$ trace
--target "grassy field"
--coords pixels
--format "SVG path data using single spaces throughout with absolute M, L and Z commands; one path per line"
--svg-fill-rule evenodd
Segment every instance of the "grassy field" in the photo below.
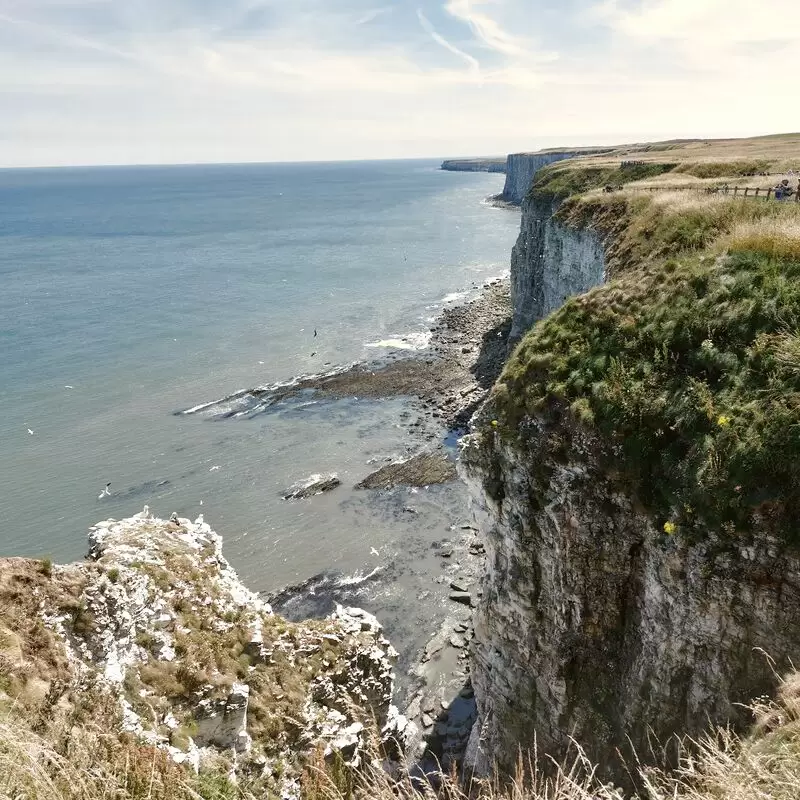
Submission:
M 620 160 L 659 163 L 667 162 L 692 165 L 688 172 L 700 172 L 712 170 L 719 176 L 733 175 L 744 166 L 749 167 L 754 164 L 766 165 L 779 171 L 791 168 L 797 169 L 800 164 L 800 133 L 786 133 L 742 139 L 714 139 L 678 140 L 617 146 L 607 153 L 581 158 L 582 163 L 594 165 L 618 164 Z

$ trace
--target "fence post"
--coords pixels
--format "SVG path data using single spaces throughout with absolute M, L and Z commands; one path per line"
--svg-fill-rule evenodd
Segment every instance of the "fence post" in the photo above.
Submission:
M 771 197 L 773 190 L 771 186 L 767 191 L 767 199 L 769 200 Z
M 737 196 L 739 187 L 734 187 L 734 192 L 733 190 L 734 197 Z
M 755 189 L 755 196 L 758 197 L 760 192 L 760 187 Z
M 745 187 L 744 192 L 744 196 L 747 197 L 748 195 L 749 187 Z

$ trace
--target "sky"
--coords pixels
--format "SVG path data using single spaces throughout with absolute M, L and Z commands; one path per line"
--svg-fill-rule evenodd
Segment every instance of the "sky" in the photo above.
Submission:
M 752 135 L 800 130 L 797 88 L 800 84 L 800 2 L 796 0 L 0 0 L 0 166 L 330 160 L 506 154 L 546 146 L 617 143 L 679 137 Z

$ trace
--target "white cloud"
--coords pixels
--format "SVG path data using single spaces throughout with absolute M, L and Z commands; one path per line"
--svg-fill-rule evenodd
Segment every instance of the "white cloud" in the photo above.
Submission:
M 495 153 L 552 144 L 780 131 L 798 125 L 793 109 L 797 81 L 793 32 L 800 28 L 800 3 L 795 0 L 604 0 L 576 0 L 583 13 L 544 13 L 533 0 L 418 0 L 412 5 L 375 0 L 227 0 L 0 0 L 0 158 L 4 164 L 309 159 Z
M 426 18 L 421 9 L 417 8 L 417 16 L 422 27 L 431 37 L 435 42 L 445 49 L 464 60 L 471 68 L 476 75 L 480 70 L 480 65 L 477 59 L 455 46 L 438 33 L 428 19 Z
M 487 0 L 448 0 L 445 6 L 448 13 L 454 17 L 468 24 L 474 33 L 484 45 L 490 49 L 508 56 L 516 56 L 525 55 L 526 51 L 523 42 L 503 29 L 495 19 L 484 13 L 477 10 L 479 6 L 487 6 Z
M 383 7 L 372 9 L 361 15 L 355 22 L 356 25 L 363 25 L 373 21 L 379 17 L 389 13 L 392 11 L 390 6 Z
M 779 40 L 800 30 L 800 3 L 794 0 L 658 0 L 631 10 L 621 6 L 619 0 L 607 0 L 593 7 L 595 17 L 605 20 L 618 34 L 640 42 L 654 42 L 670 40 L 680 45 L 683 51 L 702 57 L 704 52 L 733 51 L 741 44 Z
M 78 35 L 36 22 L 0 13 L 0 22 L 12 28 L 26 29 L 41 37 L 65 46 L 92 51 L 116 57 L 121 59 L 130 60 L 134 58 L 130 53 L 96 40 Z

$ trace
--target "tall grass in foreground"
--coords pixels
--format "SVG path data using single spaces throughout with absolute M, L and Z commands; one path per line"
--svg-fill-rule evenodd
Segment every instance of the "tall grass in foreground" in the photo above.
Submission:
M 34 733 L 19 721 L 9 720 L 0 721 L 0 800 L 197 800 L 202 797 L 191 785 L 195 777 L 170 760 L 166 753 L 140 744 L 131 738 L 79 728 L 73 729 L 64 747 L 57 750 L 52 742 Z M 212 800 L 212 794 L 203 800 Z
M 276 796 L 263 788 L 256 789 L 230 784 L 223 770 L 196 775 L 172 763 L 164 753 L 127 738 L 74 728 L 63 753 L 18 721 L 0 721 L 0 800 L 274 800 Z M 699 741 L 685 741 L 679 769 L 671 773 L 643 766 L 636 769 L 641 787 L 640 800 L 797 800 L 800 796 L 800 674 L 796 673 L 783 682 L 776 702 L 762 700 L 753 706 L 756 722 L 753 732 L 743 739 L 726 729 L 715 730 Z M 544 774 L 534 766 L 538 758 L 520 759 L 516 779 L 501 784 L 498 780 L 460 784 L 454 776 L 442 776 L 435 786 L 406 776 L 395 780 L 383 770 L 377 751 L 362 773 L 346 775 L 318 758 L 312 760 L 301 783 L 303 800 L 503 800 L 625 800 L 622 792 L 597 780 L 594 767 L 577 743 L 571 759 Z

